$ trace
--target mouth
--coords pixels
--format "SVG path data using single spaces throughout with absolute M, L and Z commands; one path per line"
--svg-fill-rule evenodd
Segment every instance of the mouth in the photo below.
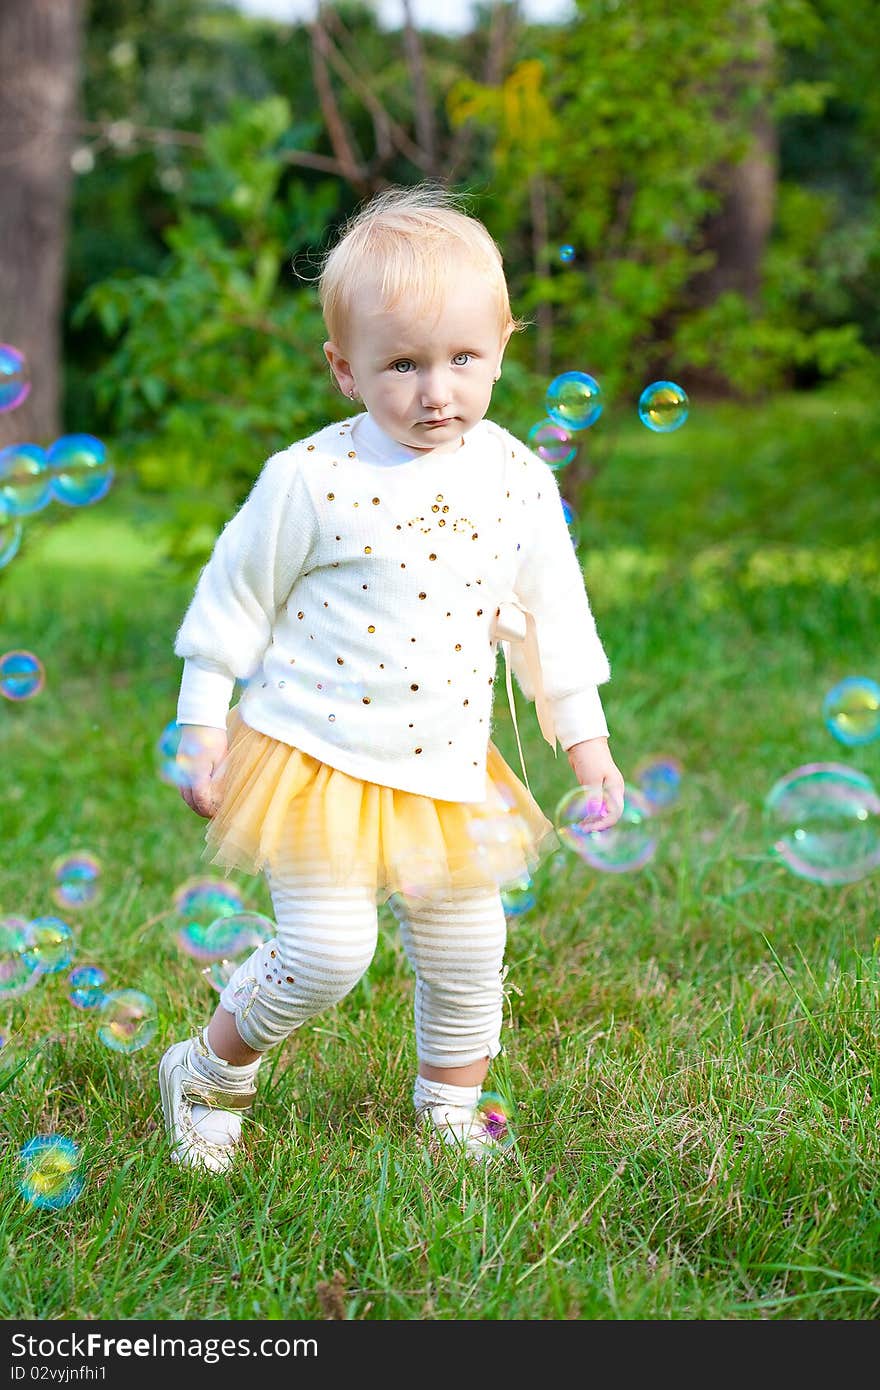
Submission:
M 447 417 L 439 420 L 428 420 L 420 422 L 423 427 L 428 428 L 437 428 L 452 424 L 455 422 L 455 417 Z

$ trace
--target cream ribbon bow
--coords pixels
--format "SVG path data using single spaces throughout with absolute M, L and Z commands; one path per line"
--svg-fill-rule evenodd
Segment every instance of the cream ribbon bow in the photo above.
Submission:
M 491 636 L 500 643 L 504 657 L 506 690 L 525 785 L 531 793 L 517 721 L 510 660 L 510 642 L 523 642 L 525 660 L 534 692 L 534 703 L 541 732 L 556 756 L 556 732 L 550 704 L 544 689 L 535 619 L 531 611 L 512 601 L 499 603 L 491 630 Z

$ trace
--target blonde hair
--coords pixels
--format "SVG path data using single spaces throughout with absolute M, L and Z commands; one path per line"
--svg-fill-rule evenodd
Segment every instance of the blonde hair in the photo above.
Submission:
M 446 188 L 428 182 L 413 186 L 388 188 L 375 195 L 350 218 L 333 248 L 326 254 L 318 281 L 319 300 L 330 340 L 343 346 L 355 291 L 365 283 L 376 284 L 384 302 L 390 309 L 405 298 L 427 309 L 439 307 L 444 287 L 453 279 L 464 260 L 484 273 L 498 303 L 499 333 L 524 326 L 512 316 L 501 251 L 482 222 L 459 208 L 459 200 Z

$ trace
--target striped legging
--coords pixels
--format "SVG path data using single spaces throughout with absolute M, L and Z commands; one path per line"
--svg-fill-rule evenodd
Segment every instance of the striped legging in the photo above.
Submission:
M 246 1044 L 260 1053 L 282 1042 L 296 1028 L 346 996 L 365 973 L 374 955 L 379 931 L 375 889 L 362 886 L 336 884 L 317 874 L 298 875 L 288 870 L 268 876 L 277 934 L 238 967 L 220 995 L 220 1005 L 235 1016 L 238 1032 Z M 407 958 L 415 973 L 414 1021 L 418 1061 L 442 1068 L 464 1066 L 499 1053 L 503 1007 L 502 968 L 506 941 L 506 919 L 498 890 L 456 890 L 438 902 L 396 895 L 391 901 Z

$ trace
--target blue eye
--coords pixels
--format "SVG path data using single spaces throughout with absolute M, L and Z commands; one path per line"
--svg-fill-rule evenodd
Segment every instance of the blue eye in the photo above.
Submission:
M 466 365 L 470 358 L 471 354 L 467 352 L 462 352 L 455 355 L 452 359 L 453 365 Z
M 398 372 L 400 374 L 406 374 L 410 368 L 415 367 L 411 360 L 405 359 L 392 364 L 392 371 Z

